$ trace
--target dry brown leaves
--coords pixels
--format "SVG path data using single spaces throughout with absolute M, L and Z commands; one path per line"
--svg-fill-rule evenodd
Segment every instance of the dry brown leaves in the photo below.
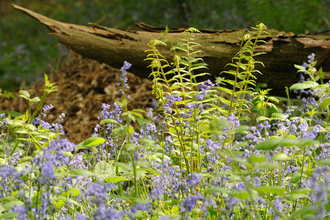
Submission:
M 44 120 L 50 123 L 58 122 L 58 118 L 61 113 L 66 113 L 63 125 L 67 138 L 74 143 L 78 143 L 90 137 L 94 128 L 99 121 L 97 118 L 102 110 L 102 103 L 113 104 L 114 100 L 121 97 L 118 84 L 121 76 L 120 71 L 109 66 L 105 65 L 93 60 L 87 59 L 71 51 L 69 57 L 62 62 L 60 69 L 51 74 L 50 79 L 50 83 L 55 83 L 58 87 L 58 91 L 50 94 L 46 100 L 45 104 L 51 104 L 55 107 L 51 111 L 47 112 L 47 116 Z M 152 85 L 150 80 L 140 78 L 130 73 L 127 76 L 130 88 L 126 94 L 130 96 L 128 106 L 129 110 L 136 109 L 147 109 L 151 107 L 152 98 L 154 97 L 151 90 Z M 27 110 L 28 102 L 19 96 L 19 92 L 14 95 L 19 98 L 15 100 L 6 100 L 0 103 L 0 110 L 6 110 L 15 111 L 23 113 Z M 32 98 L 37 96 L 42 97 L 44 87 L 44 83 L 38 83 L 28 88 L 23 88 L 30 93 Z M 31 106 L 36 108 L 37 104 Z

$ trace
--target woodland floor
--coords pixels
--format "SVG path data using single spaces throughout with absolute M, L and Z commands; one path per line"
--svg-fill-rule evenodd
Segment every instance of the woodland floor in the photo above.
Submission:
M 113 104 L 114 100 L 121 97 L 117 83 L 119 82 L 121 75 L 120 71 L 109 66 L 90 59 L 87 59 L 71 51 L 68 57 L 60 63 L 60 68 L 52 73 L 49 78 L 51 83 L 55 83 L 58 87 L 58 91 L 50 94 L 47 98 L 45 104 L 51 104 L 55 107 L 50 111 L 46 112 L 47 116 L 44 120 L 50 123 L 58 122 L 58 118 L 62 112 L 66 115 L 62 124 L 66 133 L 65 137 L 76 144 L 83 141 L 91 136 L 96 125 L 99 121 L 97 118 L 102 110 L 102 103 Z M 128 102 L 128 109 L 130 110 L 139 108 L 147 111 L 151 106 L 153 95 L 151 91 L 152 84 L 150 80 L 140 78 L 130 73 L 127 74 L 129 89 L 126 94 L 131 96 Z M 19 96 L 18 92 L 15 93 L 17 99 L 5 100 L 0 104 L 0 110 L 6 110 L 15 111 L 23 113 L 28 109 L 28 102 Z M 27 88 L 20 88 L 28 91 L 32 98 L 37 96 L 41 98 L 43 93 L 44 86 L 44 82 L 39 82 Z M 35 102 L 32 109 L 34 109 L 38 106 Z

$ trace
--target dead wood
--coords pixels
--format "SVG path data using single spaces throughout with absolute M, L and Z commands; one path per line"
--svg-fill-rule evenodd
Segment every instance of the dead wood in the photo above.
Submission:
M 129 62 L 133 65 L 130 71 L 136 75 L 145 78 L 149 76 L 150 70 L 146 67 L 150 64 L 146 61 L 142 61 L 146 58 L 145 50 L 149 49 L 147 45 L 152 39 L 158 39 L 164 36 L 160 32 L 163 28 L 150 26 L 142 23 L 138 24 L 142 31 L 128 31 L 105 27 L 91 23 L 91 27 L 65 23 L 52 19 L 13 4 L 14 8 L 25 13 L 38 21 L 47 27 L 58 41 L 74 51 L 86 57 L 109 65 L 116 68 L 120 68 L 125 60 Z M 326 78 L 330 79 L 330 64 L 328 61 L 330 54 L 330 39 L 329 32 L 325 32 L 313 34 L 297 35 L 290 33 L 281 32 L 274 30 L 267 30 L 271 34 L 263 39 L 267 42 L 261 51 L 268 53 L 257 58 L 257 59 L 263 62 L 265 67 L 260 66 L 256 67 L 264 74 L 261 76 L 257 76 L 259 82 L 265 82 L 276 94 L 283 95 L 285 86 L 289 86 L 298 81 L 299 75 L 293 65 L 306 61 L 309 54 L 315 53 L 319 60 L 318 66 L 322 66 L 324 71 L 326 71 Z M 232 57 L 238 52 L 241 39 L 248 30 L 225 30 L 221 31 L 211 30 L 202 30 L 203 34 L 195 34 L 195 41 L 201 44 L 204 52 L 198 55 L 208 64 L 209 72 L 214 76 L 219 76 L 219 73 L 223 71 L 227 63 L 231 62 Z M 183 29 L 174 29 L 169 35 L 174 45 L 181 40 Z M 169 60 L 173 59 L 173 53 L 169 51 L 169 46 L 158 49 Z

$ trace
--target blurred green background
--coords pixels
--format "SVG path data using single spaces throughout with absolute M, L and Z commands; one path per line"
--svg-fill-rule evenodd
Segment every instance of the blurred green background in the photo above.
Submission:
M 19 89 L 21 84 L 29 85 L 42 77 L 44 72 L 48 73 L 58 68 L 59 58 L 64 57 L 68 50 L 58 43 L 55 38 L 48 34 L 48 30 L 36 21 L 12 8 L 10 4 L 16 4 L 52 18 L 63 22 L 86 25 L 90 22 L 96 22 L 101 20 L 100 25 L 126 29 L 141 21 L 151 25 L 175 27 L 195 27 L 201 29 L 237 29 L 248 28 L 262 22 L 269 28 L 299 34 L 309 32 L 323 31 L 330 29 L 330 0 L 197 0 L 130 0 L 40 0 L 0 0 L 0 88 L 11 91 Z

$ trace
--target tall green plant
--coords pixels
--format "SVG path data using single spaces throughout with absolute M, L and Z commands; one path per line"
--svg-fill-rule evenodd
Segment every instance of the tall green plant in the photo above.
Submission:
M 230 98 L 229 100 L 223 103 L 228 106 L 228 110 L 226 112 L 228 116 L 233 113 L 239 117 L 240 117 L 242 112 L 247 111 L 249 112 L 248 104 L 247 95 L 253 95 L 253 91 L 252 88 L 256 85 L 255 82 L 256 77 L 255 74 L 261 74 L 260 71 L 255 69 L 255 65 L 259 64 L 263 65 L 263 63 L 254 59 L 254 57 L 266 53 L 260 52 L 255 53 L 255 50 L 263 47 L 266 42 L 259 39 L 265 35 L 270 34 L 266 32 L 267 28 L 262 22 L 261 24 L 257 25 L 256 28 L 253 27 L 251 32 L 244 35 L 243 39 L 241 42 L 241 48 L 239 52 L 234 56 L 231 63 L 226 65 L 235 68 L 232 70 L 222 71 L 225 73 L 231 75 L 233 79 L 222 79 L 221 81 L 227 85 L 232 87 L 232 89 L 222 88 L 224 87 L 218 87 L 218 90 L 224 92 L 228 94 Z
M 167 42 L 171 45 L 171 49 L 175 54 L 172 63 L 169 63 L 156 47 L 168 45 L 160 40 L 153 40 L 148 44 L 150 48 L 146 59 L 152 62 L 150 66 L 153 72 L 149 75 L 153 77 L 153 93 L 155 93 L 168 127 L 168 133 L 173 138 L 176 147 L 175 154 L 178 160 L 181 169 L 185 168 L 188 174 L 195 171 L 199 171 L 202 157 L 198 146 L 202 145 L 202 140 L 206 139 L 210 134 L 201 130 L 204 124 L 209 124 L 208 119 L 218 119 L 223 116 L 229 116 L 233 114 L 240 116 L 242 111 L 249 111 L 247 105 L 249 102 L 246 98 L 246 94 L 253 95 L 253 90 L 248 86 L 254 86 L 256 77 L 252 74 L 261 73 L 255 69 L 255 64 L 262 63 L 254 59 L 254 57 L 264 53 L 255 53 L 256 49 L 261 48 L 264 41 L 258 39 L 267 33 L 265 24 L 260 24 L 249 33 L 245 35 L 242 41 L 240 50 L 233 59 L 233 63 L 227 65 L 235 67 L 235 70 L 224 71 L 235 79 L 222 79 L 222 83 L 219 87 L 211 88 L 215 85 L 209 81 L 199 83 L 197 79 L 209 74 L 201 71 L 207 67 L 202 58 L 197 56 L 203 51 L 198 49 L 201 45 L 195 42 L 193 33 L 200 33 L 196 28 L 190 28 L 183 32 L 183 37 L 177 46 L 172 46 L 170 39 L 165 38 Z M 223 91 L 228 94 L 229 99 L 224 98 L 219 94 Z M 223 86 L 224 84 L 232 86 L 232 90 Z M 219 106 L 219 100 L 226 105 Z M 184 164 L 181 164 L 181 156 L 184 160 Z M 211 105 L 206 105 L 206 103 L 211 103 Z

